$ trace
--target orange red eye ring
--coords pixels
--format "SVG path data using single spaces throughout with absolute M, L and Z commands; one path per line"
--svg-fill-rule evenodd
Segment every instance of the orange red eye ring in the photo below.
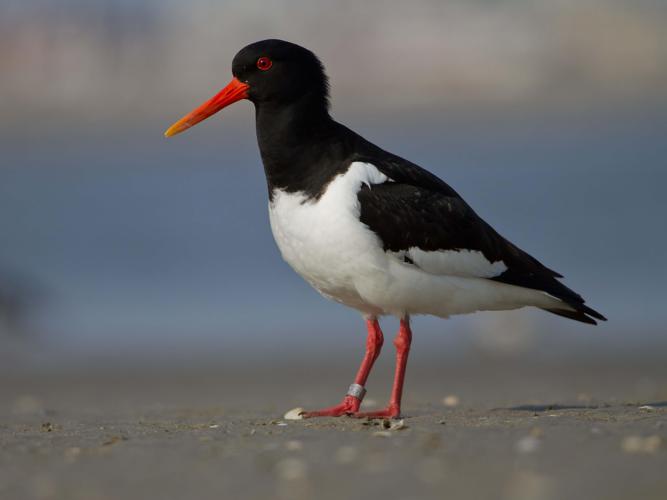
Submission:
M 256 63 L 257 68 L 263 71 L 266 71 L 271 68 L 273 63 L 269 57 L 263 56 L 258 59 Z

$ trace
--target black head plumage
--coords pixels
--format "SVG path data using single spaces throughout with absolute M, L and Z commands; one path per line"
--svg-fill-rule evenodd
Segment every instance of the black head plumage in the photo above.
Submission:
M 248 98 L 257 105 L 285 105 L 305 98 L 313 104 L 329 109 L 329 84 L 323 65 L 313 52 L 293 43 L 275 39 L 269 39 L 250 44 L 239 51 L 234 58 L 232 64 L 232 72 L 235 77 L 250 86 Z

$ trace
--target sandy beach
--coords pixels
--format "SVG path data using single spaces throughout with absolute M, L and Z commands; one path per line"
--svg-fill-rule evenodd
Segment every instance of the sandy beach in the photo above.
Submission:
M 338 365 L 240 366 L 224 368 L 177 369 L 165 366 L 124 369 L 79 368 L 59 373 L 3 374 L 0 389 L 0 497 L 4 499 L 111 499 L 306 498 L 479 499 L 483 498 L 532 499 L 665 499 L 667 493 L 667 368 L 664 364 L 620 366 L 610 362 L 536 365 L 471 361 L 450 366 L 421 361 L 410 372 L 402 423 L 343 418 L 290 421 L 283 418 L 285 411 L 297 406 L 312 408 L 337 402 L 351 367 Z M 366 402 L 368 408 L 382 404 L 389 390 L 389 366 L 372 378 Z

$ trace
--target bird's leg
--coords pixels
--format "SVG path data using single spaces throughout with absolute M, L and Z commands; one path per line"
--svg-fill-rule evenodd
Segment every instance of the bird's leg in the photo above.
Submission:
M 394 341 L 396 349 L 396 361 L 395 376 L 390 400 L 388 405 L 384 410 L 369 412 L 358 412 L 354 414 L 355 417 L 380 418 L 399 418 L 401 411 L 401 401 L 407 363 L 412 337 L 408 316 L 401 319 L 399 331 Z
M 364 386 L 374 363 L 380 353 L 384 338 L 378 321 L 376 317 L 366 319 L 367 330 L 368 330 L 365 355 L 353 383 L 347 393 L 342 402 L 338 405 L 318 411 L 308 411 L 301 414 L 305 418 L 324 416 L 340 416 L 354 413 L 358 411 L 362 400 L 366 392 Z

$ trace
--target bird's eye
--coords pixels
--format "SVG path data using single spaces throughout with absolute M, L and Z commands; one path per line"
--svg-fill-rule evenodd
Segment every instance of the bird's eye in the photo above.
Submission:
M 266 57 L 260 57 L 257 61 L 256 65 L 259 70 L 265 71 L 271 68 L 273 63 L 272 62 L 270 58 Z

